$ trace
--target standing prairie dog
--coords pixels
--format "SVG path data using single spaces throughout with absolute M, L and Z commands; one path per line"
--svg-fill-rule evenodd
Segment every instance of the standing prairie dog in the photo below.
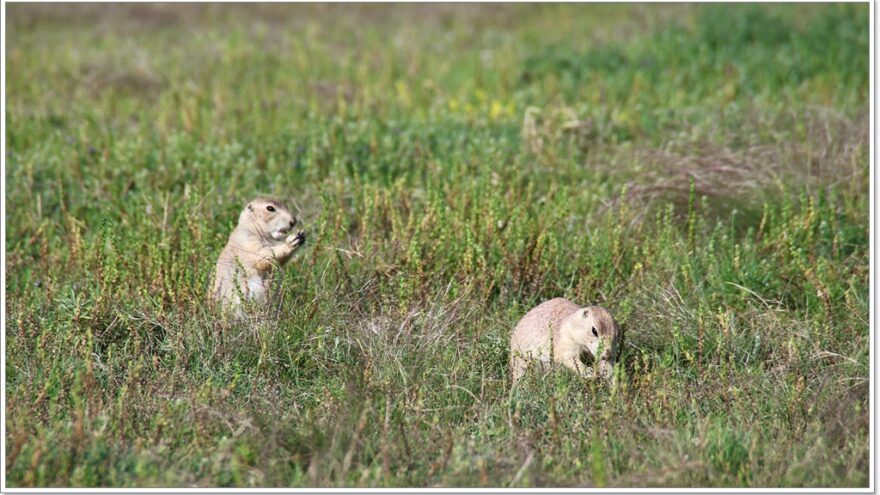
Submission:
M 301 231 L 291 233 L 297 222 L 296 217 L 280 202 L 264 198 L 257 198 L 246 205 L 239 217 L 238 224 L 231 234 L 217 261 L 214 284 L 210 294 L 211 299 L 225 306 L 240 306 L 243 297 L 255 301 L 264 301 L 271 283 L 270 274 L 275 266 L 281 266 L 289 260 L 296 249 L 305 242 L 305 233 Z
M 532 361 L 545 366 L 552 362 L 562 364 L 582 376 L 593 377 L 593 369 L 581 361 L 581 353 L 588 352 L 598 361 L 600 374 L 605 377 L 610 377 L 617 354 L 620 335 L 620 329 L 607 309 L 597 306 L 581 307 L 563 298 L 554 298 L 540 304 L 531 310 L 519 321 L 511 336 L 511 365 L 514 384 L 519 380 Z

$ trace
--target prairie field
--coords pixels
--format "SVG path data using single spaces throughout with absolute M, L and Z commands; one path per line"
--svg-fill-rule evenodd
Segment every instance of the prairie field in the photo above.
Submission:
M 7 4 L 5 21 L 5 397 L 6 485 L 14 487 L 867 487 L 869 483 L 869 7 L 865 4 L 793 4 L 332 4 Z M 272 301 L 245 319 L 226 318 L 205 302 L 216 260 L 247 201 L 256 196 L 278 197 L 295 209 L 308 235 L 307 244 L 279 274 Z M 514 389 L 508 368 L 510 331 L 529 308 L 555 296 L 609 308 L 625 332 L 613 381 L 585 380 L 564 369 L 531 372 Z

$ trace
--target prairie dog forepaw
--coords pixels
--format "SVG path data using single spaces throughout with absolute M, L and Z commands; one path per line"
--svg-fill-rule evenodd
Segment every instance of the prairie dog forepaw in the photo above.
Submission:
M 304 231 L 299 231 L 294 234 L 289 235 L 286 239 L 287 243 L 295 247 L 302 245 L 305 242 L 306 236 Z

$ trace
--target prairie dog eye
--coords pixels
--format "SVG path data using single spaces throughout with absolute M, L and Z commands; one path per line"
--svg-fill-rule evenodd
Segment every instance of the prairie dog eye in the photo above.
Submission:
M 594 327 L 592 327 L 592 334 L 596 337 L 598 337 L 597 329 Z
M 275 212 L 277 210 L 272 206 L 270 205 L 266 207 L 267 210 L 271 212 Z

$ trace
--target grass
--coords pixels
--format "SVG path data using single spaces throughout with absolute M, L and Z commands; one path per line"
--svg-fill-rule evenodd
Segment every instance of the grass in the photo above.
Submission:
M 8 486 L 644 486 L 865 487 L 869 484 L 868 5 L 442 5 L 359 6 L 8 5 L 6 21 L 6 478 Z M 308 246 L 284 272 L 278 294 L 260 324 L 222 320 L 204 304 L 213 265 L 245 201 L 263 193 L 294 203 L 308 229 Z M 626 335 L 615 383 L 584 382 L 562 370 L 530 375 L 512 391 L 507 366 L 509 332 L 528 308 L 557 295 L 610 307 Z

